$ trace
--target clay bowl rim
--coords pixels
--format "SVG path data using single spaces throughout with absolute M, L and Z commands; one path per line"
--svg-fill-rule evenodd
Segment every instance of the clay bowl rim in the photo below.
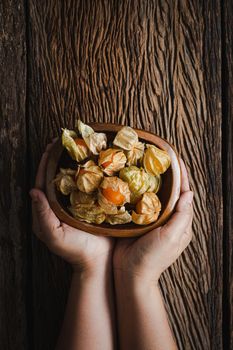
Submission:
M 144 226 L 140 226 L 132 223 L 121 225 L 100 224 L 100 225 L 87 223 L 74 218 L 62 207 L 57 198 L 57 191 L 53 182 L 52 182 L 57 172 L 58 163 L 63 152 L 64 148 L 61 143 L 61 138 L 58 139 L 53 145 L 49 154 L 46 172 L 46 192 L 50 206 L 61 221 L 75 228 L 97 235 L 117 237 L 134 237 L 142 235 L 156 228 L 165 224 L 173 212 L 180 195 L 181 181 L 181 171 L 179 157 L 173 145 L 161 137 L 148 131 L 134 128 L 134 129 L 138 134 L 139 138 L 148 143 L 151 143 L 168 152 L 171 158 L 172 184 L 172 189 L 168 200 L 163 212 L 156 222 Z M 117 132 L 125 125 L 108 123 L 88 123 L 96 132 Z

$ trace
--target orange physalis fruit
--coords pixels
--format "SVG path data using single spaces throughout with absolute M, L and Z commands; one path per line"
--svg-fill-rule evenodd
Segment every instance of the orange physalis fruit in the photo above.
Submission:
M 75 143 L 80 146 L 84 146 L 87 147 L 86 143 L 85 142 L 82 138 L 77 138 L 73 140 L 75 141 Z
M 103 168 L 104 167 L 105 168 L 109 166 L 112 162 L 113 161 L 107 161 L 101 164 Z
M 82 168 L 78 171 L 78 174 L 77 175 L 92 174 L 93 174 L 93 172 Z
M 78 174 L 84 174 L 88 172 L 89 171 L 87 171 L 84 169 L 80 169 Z
M 103 190 L 102 188 L 102 193 L 105 198 L 112 203 L 118 206 L 121 205 L 123 205 L 125 200 L 125 196 L 118 191 L 115 191 L 110 188 L 104 188 Z

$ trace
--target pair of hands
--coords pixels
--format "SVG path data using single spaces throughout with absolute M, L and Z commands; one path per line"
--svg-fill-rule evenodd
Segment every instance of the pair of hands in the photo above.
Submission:
M 137 238 L 129 238 L 115 239 L 107 237 L 96 236 L 69 226 L 58 219 L 50 207 L 47 199 L 44 193 L 46 164 L 50 150 L 53 144 L 52 143 L 47 146 L 46 150 L 41 159 L 36 177 L 35 186 L 30 192 L 32 200 L 33 222 L 33 229 L 38 238 L 45 243 L 50 250 L 64 259 L 73 266 L 74 271 L 83 271 L 92 274 L 100 270 L 106 269 L 106 264 L 113 262 L 113 268 L 129 277 L 134 277 L 147 282 L 155 281 L 157 282 L 162 272 L 168 268 L 179 256 L 191 241 L 192 236 L 192 232 L 191 228 L 193 216 L 193 209 L 192 205 L 193 193 L 190 189 L 186 168 L 182 160 L 180 160 L 182 175 L 181 181 L 182 185 L 180 198 L 176 206 L 176 210 L 168 222 L 163 226 L 153 230 L 141 237 Z

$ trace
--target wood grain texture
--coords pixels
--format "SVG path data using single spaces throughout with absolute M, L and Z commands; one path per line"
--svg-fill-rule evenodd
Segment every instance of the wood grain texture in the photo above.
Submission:
M 222 99 L 223 121 L 223 145 L 222 149 L 223 155 L 223 184 L 224 206 L 224 228 L 223 251 L 224 261 L 223 298 L 223 339 L 224 349 L 233 349 L 233 249 L 233 224 L 232 220 L 233 216 L 233 199 L 232 195 L 233 191 L 233 181 L 232 177 L 233 171 L 233 82 L 233 20 L 233 2 L 229 0 L 224 0 L 222 7 L 222 54 L 223 58 L 222 81 Z
M 26 135 L 25 112 L 26 80 L 26 63 L 25 30 L 24 1 L 10 1 L 2 0 L 0 4 L 0 116 L 0 230 L 0 348 L 6 350 L 27 349 L 27 343 L 26 292 L 27 271 L 26 267 L 27 251 L 27 229 L 26 158 Z
M 152 131 L 174 144 L 185 161 L 189 170 L 191 186 L 195 193 L 195 217 L 193 226 L 194 236 L 192 243 L 179 260 L 161 277 L 161 286 L 172 326 L 180 349 L 222 350 L 222 206 L 221 163 L 221 20 L 220 1 L 198 1 L 190 0 L 164 1 L 140 0 L 110 1 L 77 1 L 71 0 L 64 2 L 29 0 L 30 9 L 29 66 L 29 114 L 31 162 L 34 174 L 43 149 L 50 138 L 60 133 L 60 127 L 73 127 L 76 117 L 86 121 L 111 122 L 120 123 Z M 50 253 L 34 239 L 33 243 L 34 269 L 34 295 L 35 349 L 52 349 L 61 323 L 69 282 L 66 265 Z

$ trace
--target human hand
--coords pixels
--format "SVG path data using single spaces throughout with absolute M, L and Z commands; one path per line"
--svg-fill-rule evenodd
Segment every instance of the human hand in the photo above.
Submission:
M 45 184 L 45 174 L 47 161 L 52 144 L 49 144 L 41 159 L 35 181 L 35 187 L 29 192 L 32 199 L 33 231 L 40 240 L 44 242 L 51 251 L 65 260 L 70 263 L 75 271 L 86 271 L 90 273 L 100 270 L 106 269 L 106 266 L 111 266 L 112 252 L 114 244 L 114 240 L 110 238 L 94 235 L 74 228 L 60 221 L 50 207 L 48 201 L 44 192 L 43 192 Z
M 163 271 L 173 264 L 190 242 L 192 237 L 192 230 L 191 230 L 193 215 L 192 198 L 193 200 L 193 192 L 190 191 L 188 177 L 186 169 L 182 159 L 180 159 L 181 167 L 181 195 L 176 206 L 175 211 L 170 219 L 165 225 L 153 230 L 150 232 L 139 238 L 120 239 L 117 243 L 114 252 L 113 264 L 115 272 L 126 275 L 126 279 L 131 278 L 138 278 L 142 281 L 151 283 L 158 280 Z

